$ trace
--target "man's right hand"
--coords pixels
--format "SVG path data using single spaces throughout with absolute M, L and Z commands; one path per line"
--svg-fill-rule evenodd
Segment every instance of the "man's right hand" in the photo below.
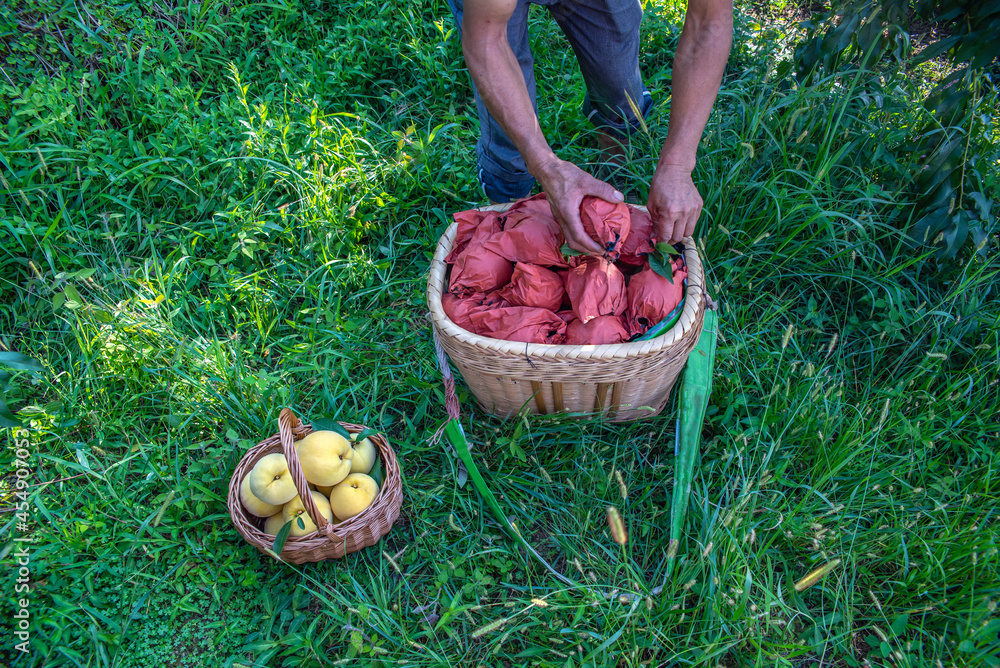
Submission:
M 498 121 L 524 158 L 528 170 L 541 185 L 570 248 L 585 253 L 601 253 L 604 249 L 584 232 L 579 211 L 582 198 L 590 194 L 613 203 L 623 201 L 623 196 L 610 185 L 595 178 L 576 166 L 557 158 L 542 133 L 518 62 L 507 40 L 507 24 L 516 6 L 516 0 L 465 0 L 464 6 L 462 46 L 469 71 L 478 88 L 482 100 L 493 117 Z
M 555 218 L 562 228 L 566 241 L 570 248 L 580 252 L 600 254 L 604 251 L 598 242 L 590 237 L 584 230 L 580 215 L 580 205 L 585 196 L 594 196 L 613 203 L 622 202 L 624 196 L 612 186 L 595 178 L 572 163 L 561 160 L 554 158 L 539 169 L 536 177 L 545 192 Z

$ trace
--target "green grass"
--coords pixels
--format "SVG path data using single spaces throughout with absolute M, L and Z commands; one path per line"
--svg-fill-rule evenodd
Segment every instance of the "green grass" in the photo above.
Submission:
M 509 541 L 470 485 L 457 485 L 457 460 L 427 440 L 446 418 L 422 295 L 430 256 L 450 213 L 482 200 L 473 173 L 476 114 L 446 4 L 189 3 L 101 5 L 37 0 L 2 9 L 8 53 L 0 94 L 0 346 L 42 359 L 46 375 L 15 374 L 6 400 L 27 423 L 31 454 L 31 652 L 13 650 L 16 568 L 3 568 L 0 656 L 14 666 L 327 666 L 331 665 L 636 666 L 1000 666 L 997 511 L 1000 494 L 1000 314 L 997 251 L 943 265 L 902 231 L 898 157 L 922 114 L 907 83 L 868 74 L 828 78 L 802 89 L 774 72 L 783 45 L 742 19 L 732 66 L 704 139 L 696 180 L 706 200 L 698 244 L 710 267 L 709 290 L 723 305 L 718 367 L 685 537 L 672 577 L 666 574 L 675 414 L 629 425 L 533 418 L 501 423 L 482 414 L 460 386 L 464 426 L 489 483 L 522 532 L 543 556 L 582 585 L 565 587 Z M 384 428 L 399 456 L 404 478 L 404 514 L 383 543 L 343 560 L 296 567 L 274 563 L 241 540 L 225 512 L 228 477 L 244 450 L 272 432 L 284 405 L 310 420 L 341 419 Z M 583 85 L 559 30 L 538 11 L 534 24 L 542 125 L 562 156 L 594 167 L 596 140 L 578 111 Z M 676 8 L 649 6 L 643 71 L 661 102 L 678 31 Z M 15 438 L 4 429 L 0 502 L 4 563 L 13 563 Z M 661 104 L 650 118 L 650 136 L 636 136 L 631 170 L 637 189 L 645 189 L 670 108 Z M 604 517 L 607 505 L 618 506 L 631 536 L 624 548 L 613 543 Z M 793 585 L 811 570 L 837 558 L 841 564 L 815 586 L 797 593 Z M 16 15 L 37 30 L 21 35 L 9 20 Z M 996 164 L 997 145 L 979 147 Z

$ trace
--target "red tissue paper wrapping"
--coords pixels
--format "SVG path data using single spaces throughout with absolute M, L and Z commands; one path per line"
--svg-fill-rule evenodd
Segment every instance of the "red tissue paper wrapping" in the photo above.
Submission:
M 453 217 L 457 224 L 456 234 L 452 248 L 445 260 L 449 264 L 453 264 L 458 257 L 468 246 L 474 237 L 483 241 L 502 230 L 501 222 L 497 212 L 485 212 L 472 209 L 455 213 Z
M 628 304 L 627 324 L 631 335 L 643 334 L 652 326 L 663 320 L 680 302 L 684 294 L 683 280 L 687 277 L 687 271 L 681 258 L 677 258 L 672 262 L 673 270 L 672 283 L 666 278 L 654 272 L 648 264 L 630 279 L 627 290 Z
M 507 217 L 503 231 L 492 236 L 486 243 L 486 247 L 493 252 L 511 261 L 545 266 L 564 267 L 569 266 L 561 251 L 564 239 L 561 229 L 551 214 L 544 216 L 518 212 Z
M 512 306 L 483 311 L 472 312 L 470 316 L 475 332 L 481 335 L 504 340 L 531 343 L 562 344 L 565 338 L 566 323 L 551 310 L 534 307 Z
M 509 305 L 499 297 L 497 291 L 489 294 L 477 293 L 464 297 L 459 297 L 446 292 L 442 296 L 442 305 L 446 314 L 450 320 L 467 331 L 474 331 L 474 326 L 470 317 L 470 313 L 487 311 Z
M 499 296 L 511 305 L 538 307 L 556 311 L 560 308 L 565 296 L 565 290 L 562 278 L 555 272 L 539 266 L 519 262 L 515 265 L 510 283 L 499 291 Z
M 621 245 L 628 237 L 630 233 L 630 218 L 628 206 L 623 203 L 611 203 L 597 197 L 585 196 L 581 202 L 580 215 L 584 229 L 589 236 L 599 243 L 606 253 L 612 254 L 612 260 L 616 258 Z
M 506 285 L 511 278 L 513 267 L 511 262 L 486 248 L 487 241 L 500 232 L 500 222 L 496 216 L 487 216 L 481 221 L 464 248 L 455 258 L 451 274 L 450 291 L 457 295 L 466 295 L 476 292 L 486 293 Z
M 577 264 L 564 273 L 565 286 L 574 312 L 584 325 L 596 317 L 604 315 L 621 315 L 628 306 L 625 277 L 619 269 L 605 258 L 587 256 L 574 258 Z
M 653 234 L 653 227 L 651 218 L 648 212 L 628 206 L 630 217 L 630 230 L 628 235 L 621 244 L 620 250 L 619 261 L 632 266 L 641 267 L 645 261 L 644 255 L 654 252 L 654 246 L 651 239 Z
M 567 324 L 565 344 L 582 345 L 590 344 L 597 345 L 622 343 L 628 341 L 629 333 L 625 326 L 621 316 L 608 315 L 595 317 L 587 323 L 575 318 Z

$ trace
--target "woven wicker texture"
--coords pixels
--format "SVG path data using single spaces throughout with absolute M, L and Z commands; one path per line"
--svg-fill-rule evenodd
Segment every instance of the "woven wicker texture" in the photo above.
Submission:
M 450 268 L 444 261 L 453 244 L 458 225 L 453 223 L 440 238 L 429 272 L 427 295 L 431 322 L 444 350 L 459 370 L 482 408 L 491 414 L 505 419 L 524 410 L 534 413 L 599 413 L 611 421 L 629 421 L 658 414 L 666 405 L 670 392 L 701 332 L 705 305 L 704 277 L 702 265 L 692 238 L 684 238 L 684 253 L 689 272 L 685 305 L 678 323 L 666 333 L 648 341 L 603 345 L 549 345 L 504 341 L 481 336 L 463 329 L 448 318 L 440 300 L 448 282 Z M 511 205 L 494 205 L 480 209 L 504 211 Z
M 375 544 L 389 531 L 399 515 L 403 497 L 400 471 L 395 454 L 385 437 L 380 434 L 368 436 L 376 448 L 383 467 L 384 477 L 378 494 L 370 506 L 359 514 L 343 522 L 329 523 L 318 511 L 313 501 L 298 459 L 294 443 L 314 430 L 309 426 L 302 424 L 289 408 L 284 408 L 279 415 L 279 433 L 259 443 L 244 454 L 237 466 L 230 481 L 227 503 L 230 515 L 239 533 L 260 551 L 269 555 L 275 538 L 263 532 L 264 519 L 248 513 L 240 501 L 239 490 L 242 480 L 263 456 L 274 453 L 283 453 L 289 464 L 289 469 L 307 513 L 317 525 L 317 531 L 306 536 L 296 537 L 289 536 L 280 555 L 282 561 L 299 564 L 331 558 L 339 558 Z M 365 426 L 340 422 L 349 433 L 361 433 Z

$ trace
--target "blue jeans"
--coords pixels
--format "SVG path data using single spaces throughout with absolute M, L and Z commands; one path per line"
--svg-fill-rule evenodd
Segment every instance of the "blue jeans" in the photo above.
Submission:
M 619 139 L 640 125 L 629 103 L 630 98 L 645 117 L 653 101 L 643 82 L 639 69 L 639 32 L 642 10 L 638 0 L 519 0 L 507 26 L 508 41 L 519 63 L 537 116 L 536 87 L 527 24 L 529 4 L 545 5 L 564 33 L 576 54 L 587 89 L 582 111 L 595 127 Z M 487 109 L 474 83 L 473 88 L 480 123 L 481 135 L 476 147 L 479 180 L 487 197 L 496 202 L 508 202 L 528 196 L 535 182 L 515 145 Z M 462 0 L 448 0 L 461 36 L 463 8 Z

